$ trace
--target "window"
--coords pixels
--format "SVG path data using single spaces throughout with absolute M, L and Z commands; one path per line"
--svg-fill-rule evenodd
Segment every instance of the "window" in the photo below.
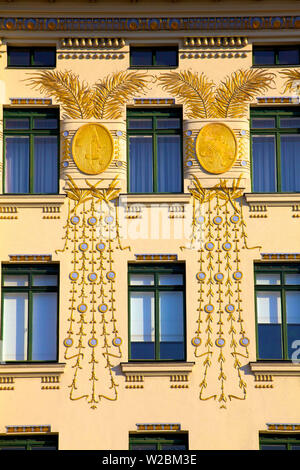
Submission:
M 185 360 L 185 328 L 184 271 L 182 265 L 129 265 L 129 294 L 130 342 L 129 359 L 134 360 Z
M 58 152 L 59 120 L 58 111 L 54 109 L 42 110 L 44 109 L 22 110 L 4 110 L 4 130 L 5 152 L 4 185 L 4 192 L 12 194 L 20 193 L 25 194 L 29 193 L 34 194 L 49 194 L 58 192 Z
M 128 158 L 128 164 L 129 168 L 128 173 L 129 178 L 128 185 L 130 193 L 177 193 L 182 192 L 182 143 L 181 139 L 182 127 L 181 111 L 175 110 L 162 110 L 153 111 L 149 110 L 129 110 L 127 127 L 129 155 Z
M 260 434 L 260 450 L 300 450 L 300 434 L 272 434 L 266 433 L 264 434 Z
M 292 355 L 296 350 L 296 344 L 300 337 L 300 265 L 288 264 L 270 264 L 266 265 L 256 265 L 255 272 L 256 307 L 257 319 L 257 335 L 258 359 L 263 359 L 284 360 L 292 359 Z
M 251 125 L 252 165 L 252 183 L 254 192 L 300 192 L 300 112 L 284 108 L 265 108 L 251 110 Z
M 57 361 L 57 355 L 58 277 L 58 269 L 56 265 L 3 265 L 2 272 L 2 316 L 1 320 L 2 362 L 19 361 Z
M 152 68 L 161 68 L 178 67 L 178 48 L 175 46 L 171 46 L 167 47 L 130 47 L 130 66 L 136 68 L 140 67 L 145 68 L 151 67 Z
M 7 51 L 8 61 L 8 67 L 17 68 L 23 68 L 56 67 L 56 51 L 55 47 L 8 47 Z
M 32 435 L 28 436 L 0 436 L 0 451 L 4 451 L 6 450 L 10 451 L 21 450 L 58 450 L 58 436 L 50 435 L 52 436 L 38 435 Z
M 131 433 L 129 437 L 129 450 L 168 450 L 175 451 L 188 450 L 188 433 L 174 434 L 168 433 L 164 434 L 164 433 L 135 434 Z
M 253 66 L 279 66 L 300 65 L 300 57 L 299 53 L 300 49 L 299 46 L 253 46 Z

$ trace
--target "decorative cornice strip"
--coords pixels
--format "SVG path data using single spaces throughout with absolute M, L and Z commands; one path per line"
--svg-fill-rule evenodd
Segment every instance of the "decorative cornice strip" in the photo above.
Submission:
M 299 104 L 299 97 L 297 96 L 292 96 L 288 97 L 257 97 L 257 104 L 264 104 L 262 105 L 269 104 L 285 104 L 283 103 L 290 104 Z
M 237 30 L 241 31 L 250 30 L 261 30 L 300 29 L 300 16 L 243 16 L 221 17 L 216 16 L 212 17 L 184 17 L 186 18 L 174 17 L 140 18 L 103 18 L 99 17 L 95 18 L 85 18 L 25 17 L 0 17 L 0 30 L 8 31 L 15 30 L 40 31 L 108 31 L 163 31 L 218 30 Z
M 11 426 L 6 426 L 6 432 L 9 433 L 39 433 L 44 432 L 42 433 L 47 433 L 51 432 L 51 426 L 49 425 L 9 425 Z
M 48 98 L 9 98 L 12 105 L 52 105 L 52 99 Z
M 61 52 L 58 56 L 58 59 L 122 59 L 126 56 L 122 53 L 119 54 L 115 53 L 95 53 L 91 52 L 83 53 L 79 52 L 75 53 L 71 52 L 73 53 L 62 54 Z
M 300 424 L 296 423 L 297 424 L 289 423 L 267 423 L 267 427 L 269 431 L 300 431 Z
M 136 424 L 138 432 L 139 431 L 180 431 L 181 429 L 181 425 L 177 423 L 150 423 L 142 423 L 140 424 Z
M 299 260 L 300 258 L 300 253 L 261 253 L 261 256 L 263 260 Z
M 246 58 L 248 53 L 244 52 L 235 52 L 237 51 L 225 52 L 222 51 L 218 52 L 212 51 L 210 52 L 185 52 L 180 55 L 181 60 L 182 59 L 191 59 L 218 58 Z
M 222 36 L 214 37 L 206 36 L 204 37 L 185 37 L 183 43 L 183 47 L 220 47 L 222 48 L 227 47 L 245 47 L 248 43 L 248 39 L 245 37 L 220 37 Z
M 63 38 L 60 43 L 62 48 L 101 48 L 105 47 L 106 48 L 120 48 L 125 46 L 125 38 Z
M 178 259 L 178 256 L 175 254 L 135 254 L 135 256 L 136 260 L 143 261 L 149 260 L 154 261 L 174 261 Z
M 174 105 L 175 103 L 175 99 L 171 98 L 134 98 L 134 104 L 137 105 Z
M 20 261 L 25 262 L 47 262 L 52 261 L 52 255 L 33 255 L 25 254 L 22 254 L 18 255 L 9 255 L 8 254 L 10 261 L 18 262 Z

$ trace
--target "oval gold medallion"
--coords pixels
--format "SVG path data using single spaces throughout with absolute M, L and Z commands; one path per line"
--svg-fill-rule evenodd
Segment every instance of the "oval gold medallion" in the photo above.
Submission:
M 85 124 L 77 130 L 72 143 L 72 150 L 74 161 L 81 172 L 88 174 L 97 174 L 103 172 L 109 165 L 113 157 L 113 140 L 111 134 L 103 125 L 97 124 Z
M 237 153 L 237 143 L 236 138 L 232 130 L 226 125 L 222 123 L 211 123 L 204 126 L 199 133 L 196 142 L 196 154 L 200 164 L 207 172 L 216 174 L 223 173 L 229 170 L 235 162 Z

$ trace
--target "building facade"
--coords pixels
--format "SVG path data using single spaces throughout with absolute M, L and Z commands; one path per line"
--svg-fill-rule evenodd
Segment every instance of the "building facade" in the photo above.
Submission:
M 41 448 L 67 450 L 188 449 L 192 450 L 241 449 L 300 449 L 300 241 L 300 118 L 299 95 L 300 83 L 299 2 L 234 2 L 126 1 L 112 2 L 1 2 L 0 35 L 1 104 L 0 225 L 1 292 L 0 449 Z

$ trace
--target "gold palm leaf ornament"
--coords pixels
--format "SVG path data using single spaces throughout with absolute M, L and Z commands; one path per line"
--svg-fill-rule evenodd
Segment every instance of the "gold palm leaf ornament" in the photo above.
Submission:
M 283 93 L 299 91 L 300 81 L 300 70 L 294 69 L 289 69 L 291 70 L 286 70 L 281 72 L 282 77 L 286 79 L 285 83 L 285 87 Z

